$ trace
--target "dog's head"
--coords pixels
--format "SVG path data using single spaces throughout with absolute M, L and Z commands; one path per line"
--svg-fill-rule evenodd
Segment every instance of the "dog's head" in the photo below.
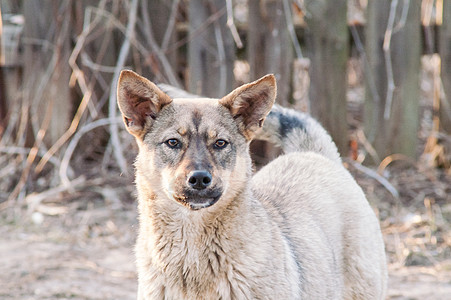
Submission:
M 229 201 L 242 191 L 250 175 L 251 167 L 249 152 L 249 143 L 255 133 L 262 125 L 274 102 L 276 94 L 276 83 L 273 75 L 268 75 L 254 82 L 239 87 L 221 99 L 191 98 L 171 98 L 150 81 L 131 71 L 123 70 L 118 82 L 118 103 L 127 129 L 136 139 L 139 146 L 139 153 L 136 163 L 136 167 L 139 184 L 147 185 L 158 198 L 172 199 L 193 210 L 209 207 L 218 201 L 225 202 Z

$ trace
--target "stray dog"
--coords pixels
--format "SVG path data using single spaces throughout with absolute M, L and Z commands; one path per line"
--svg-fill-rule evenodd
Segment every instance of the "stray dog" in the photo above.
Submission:
M 139 281 L 138 299 L 385 299 L 387 274 L 384 246 L 379 224 L 362 191 L 342 164 L 335 145 L 324 129 L 315 121 L 306 115 L 273 105 L 276 95 L 276 82 L 273 75 L 268 75 L 256 81 L 239 87 L 221 99 L 194 98 L 183 92 L 184 98 L 171 97 L 150 81 L 131 71 L 123 70 L 118 82 L 118 103 L 127 129 L 136 139 L 140 151 L 135 162 L 140 227 L 136 248 L 136 255 Z M 253 175 L 248 143 L 254 138 L 268 139 L 280 145 L 285 153 Z

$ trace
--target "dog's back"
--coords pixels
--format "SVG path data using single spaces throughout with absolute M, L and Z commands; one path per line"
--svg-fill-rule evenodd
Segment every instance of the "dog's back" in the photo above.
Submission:
M 387 274 L 383 241 L 378 222 L 361 189 L 343 166 L 335 145 L 325 130 L 309 116 L 276 106 L 267 115 L 275 96 L 274 77 L 267 77 L 239 88 L 219 101 L 206 99 L 171 102 L 181 92 L 168 87 L 162 87 L 169 96 L 143 78 L 129 72 L 124 75 L 118 88 L 120 105 L 127 128 L 137 139 L 140 151 L 136 164 L 140 217 L 140 232 L 136 248 L 139 274 L 139 299 L 272 299 L 279 297 L 286 299 L 385 299 Z M 280 145 L 285 153 L 251 176 L 248 142 L 255 136 Z M 216 141 L 213 146 L 202 141 L 212 135 Z M 190 171 L 193 167 L 200 169 L 199 164 L 208 171 Z M 203 174 L 200 182 L 193 173 Z M 173 122 L 188 124 L 178 128 Z M 196 96 L 184 93 L 182 97 L 191 98 Z M 189 191 L 185 185 L 195 187 Z
M 336 147 L 331 138 L 319 124 L 308 115 L 274 105 L 260 133 L 257 138 L 271 141 L 280 146 L 285 153 L 261 169 L 252 179 L 252 189 L 277 224 L 281 227 L 291 246 L 302 271 L 304 284 L 303 298 L 322 299 L 338 298 L 349 299 L 385 299 L 387 274 L 384 246 L 378 222 L 361 189 L 349 173 L 341 164 L 341 160 Z

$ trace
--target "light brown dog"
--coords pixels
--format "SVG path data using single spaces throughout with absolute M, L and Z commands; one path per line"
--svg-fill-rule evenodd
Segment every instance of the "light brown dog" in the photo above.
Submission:
M 118 102 L 127 130 L 135 136 L 140 151 L 135 162 L 140 224 L 136 252 L 139 281 L 138 299 L 385 299 L 387 275 L 384 246 L 378 222 L 363 193 L 352 177 L 342 165 L 335 146 L 329 136 L 319 124 L 306 115 L 275 106 L 271 112 L 276 95 L 276 84 L 274 76 L 270 75 L 240 87 L 221 99 L 189 98 L 177 98 L 177 91 L 171 97 L 151 82 L 131 71 L 123 71 L 118 82 Z M 257 135 L 261 138 L 271 140 L 280 145 L 286 154 L 279 157 L 253 175 L 248 143 Z

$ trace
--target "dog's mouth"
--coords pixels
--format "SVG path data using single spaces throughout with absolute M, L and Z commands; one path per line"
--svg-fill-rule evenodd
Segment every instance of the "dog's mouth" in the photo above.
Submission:
M 173 195 L 173 198 L 178 202 L 184 206 L 187 207 L 192 210 L 199 210 L 205 208 L 207 208 L 213 205 L 218 201 L 222 194 L 222 193 L 218 192 L 207 195 Z

